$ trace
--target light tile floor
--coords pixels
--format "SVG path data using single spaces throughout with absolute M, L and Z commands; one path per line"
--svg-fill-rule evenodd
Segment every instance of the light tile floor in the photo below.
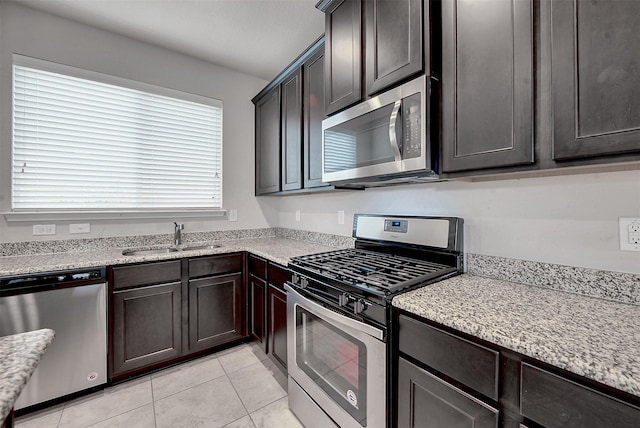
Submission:
M 303 426 L 289 410 L 285 377 L 255 344 L 246 344 L 157 372 L 147 376 L 123 383 L 77 399 L 17 418 L 16 428 L 74 428 L 78 427 L 115 428 L 175 428 L 179 427 L 272 428 L 297 428 Z

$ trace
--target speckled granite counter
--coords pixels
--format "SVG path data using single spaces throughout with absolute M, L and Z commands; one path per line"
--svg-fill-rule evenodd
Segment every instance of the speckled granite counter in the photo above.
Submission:
M 0 424 L 9 413 L 24 387 L 36 368 L 47 348 L 54 338 L 54 331 L 49 329 L 43 329 L 30 332 L 0 337 Z
M 532 286 L 465 274 L 396 297 L 393 301 L 393 306 L 555 366 L 640 397 L 640 306 L 615 302 Z
M 121 252 L 127 248 L 92 250 L 77 252 L 64 252 L 58 253 L 0 257 L 0 276 L 8 276 L 33 273 L 122 264 L 161 260 L 165 260 L 242 251 L 247 251 L 272 261 L 286 266 L 290 258 L 297 256 L 334 250 L 334 247 L 304 241 L 274 237 L 243 239 L 216 241 L 209 241 L 221 246 L 219 248 L 138 256 L 124 256 Z M 143 248 L 153 248 L 151 245 Z M 188 245 L 195 245 L 191 241 Z

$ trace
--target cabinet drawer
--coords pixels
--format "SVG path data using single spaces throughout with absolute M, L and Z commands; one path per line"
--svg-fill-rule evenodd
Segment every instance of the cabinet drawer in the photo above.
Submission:
M 280 266 L 275 264 L 269 263 L 268 270 L 268 282 L 273 285 L 280 289 L 284 290 L 284 284 L 287 280 L 288 276 L 288 270 Z
M 193 278 L 205 276 L 209 276 L 230 273 L 240 272 L 243 270 L 242 255 L 240 254 L 233 255 L 226 255 L 189 259 L 189 278 Z
M 399 347 L 400 351 L 418 360 L 426 365 L 459 382 L 494 400 L 498 400 L 498 378 L 499 356 L 498 352 L 458 337 L 414 319 L 400 315 Z
M 267 264 L 266 260 L 250 255 L 249 254 L 248 259 L 249 273 L 252 274 L 261 279 L 266 280 L 267 276 Z
M 526 417 L 549 428 L 601 428 L 605 427 L 626 428 L 637 428 L 640 424 L 640 408 L 633 406 L 564 378 L 527 364 L 523 363 L 521 369 L 521 414 Z
M 176 281 L 180 281 L 181 277 L 181 264 L 180 260 L 172 260 L 172 261 L 148 263 L 137 265 L 118 267 L 112 268 L 113 276 L 113 288 L 114 290 L 143 285 L 149 285 Z

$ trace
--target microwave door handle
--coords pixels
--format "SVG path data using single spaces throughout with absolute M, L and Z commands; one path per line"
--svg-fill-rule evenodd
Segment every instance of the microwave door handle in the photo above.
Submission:
M 396 163 L 402 160 L 401 154 L 397 139 L 397 134 L 396 130 L 397 126 L 397 121 L 402 103 L 401 99 L 395 102 L 390 118 L 389 127 L 389 139 L 390 143 L 394 156 Z

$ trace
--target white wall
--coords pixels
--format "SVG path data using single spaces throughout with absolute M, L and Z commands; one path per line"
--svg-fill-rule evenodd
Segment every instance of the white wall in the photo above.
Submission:
M 618 246 L 618 217 L 640 217 L 640 171 L 613 172 L 484 182 L 446 182 L 324 194 L 293 196 L 271 200 L 263 198 L 262 204 L 273 204 L 279 211 L 279 226 L 345 235 L 351 235 L 351 224 L 354 213 L 369 213 L 459 216 L 465 220 L 465 251 L 480 254 L 636 273 L 640 274 L 640 252 L 619 251 Z M 345 210 L 345 225 L 337 225 L 337 210 Z M 301 210 L 301 222 L 294 221 L 297 208 Z
M 185 220 L 185 232 L 268 227 L 270 222 L 277 222 L 277 213 L 273 211 L 264 212 L 254 197 L 254 170 L 253 163 L 254 141 L 254 119 L 251 98 L 266 85 L 266 81 L 217 66 L 161 48 L 14 4 L 0 1 L 0 212 L 10 211 L 11 139 L 11 104 L 12 54 L 16 53 L 169 88 L 220 99 L 224 105 L 224 176 L 223 203 L 225 208 L 238 209 L 238 223 L 221 220 Z M 90 235 L 71 235 L 75 238 L 163 233 L 170 233 L 174 229 L 169 220 L 91 221 L 92 231 Z M 31 233 L 33 223 L 8 223 L 0 215 L 0 242 L 35 240 Z M 68 239 L 68 222 L 58 222 L 58 234 L 40 239 Z

